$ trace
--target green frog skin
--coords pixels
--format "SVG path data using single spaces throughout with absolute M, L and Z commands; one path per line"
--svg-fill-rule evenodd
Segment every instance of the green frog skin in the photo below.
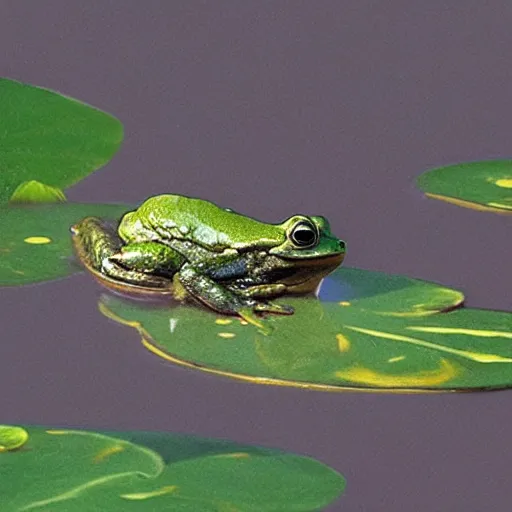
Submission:
M 238 315 L 250 321 L 255 319 L 255 313 L 293 314 L 293 309 L 289 306 L 273 303 L 268 300 L 286 294 L 301 294 L 315 291 L 322 279 L 342 263 L 345 253 L 345 243 L 331 234 L 328 221 L 324 217 L 295 215 L 280 224 L 267 224 L 204 200 L 169 194 L 150 197 L 136 210 L 125 214 L 117 227 L 97 217 L 87 217 L 71 228 L 79 259 L 106 284 L 119 289 L 133 289 L 151 292 L 172 290 L 175 297 L 181 301 L 191 297 L 221 314 Z

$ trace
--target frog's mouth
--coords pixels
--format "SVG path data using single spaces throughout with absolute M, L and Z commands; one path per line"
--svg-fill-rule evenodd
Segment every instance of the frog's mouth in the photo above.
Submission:
M 343 261 L 345 257 L 345 251 L 339 253 L 322 256 L 315 255 L 314 257 L 308 258 L 300 258 L 300 267 L 320 267 L 324 266 L 329 267 L 335 267 L 340 265 Z M 298 258 L 287 258 L 283 257 L 283 259 L 287 259 L 291 261 L 298 261 Z
M 316 291 L 322 279 L 330 273 L 340 265 L 344 259 L 345 253 L 341 253 L 333 255 L 329 255 L 321 258 L 317 258 L 309 260 L 305 259 L 300 261 L 300 270 L 290 276 L 278 281 L 287 286 L 287 293 L 300 294 L 312 292 Z
M 328 273 L 321 275 L 316 275 L 304 281 L 287 284 L 286 292 L 290 294 L 303 294 L 313 292 L 315 292 L 323 279 Z

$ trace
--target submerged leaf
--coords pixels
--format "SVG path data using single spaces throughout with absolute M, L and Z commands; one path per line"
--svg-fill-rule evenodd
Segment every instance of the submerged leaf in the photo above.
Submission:
M 49 186 L 34 180 L 22 183 L 18 186 L 11 197 L 9 203 L 13 204 L 34 203 L 52 203 L 65 202 L 66 198 L 62 190 L 58 188 Z

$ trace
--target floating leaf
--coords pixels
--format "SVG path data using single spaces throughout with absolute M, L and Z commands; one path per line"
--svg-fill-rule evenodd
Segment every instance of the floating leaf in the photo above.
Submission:
M 421 316 L 387 316 L 358 308 L 303 298 L 286 298 L 297 311 L 291 316 L 272 316 L 265 319 L 273 328 L 271 335 L 264 335 L 255 327 L 239 320 L 218 316 L 207 310 L 185 306 L 161 308 L 149 307 L 105 295 L 100 302 L 100 310 L 107 316 L 137 329 L 141 334 L 145 347 L 164 359 L 191 367 L 263 384 L 286 385 L 327 390 L 345 389 L 446 390 L 512 387 L 512 314 L 501 312 L 463 309 L 437 315 Z
M 323 301 L 338 301 L 342 306 L 369 310 L 386 316 L 407 317 L 428 315 L 460 306 L 464 300 L 464 295 L 459 291 L 441 286 L 435 283 L 387 273 L 344 267 L 342 267 L 327 277 L 322 283 L 318 296 Z
M 32 180 L 37 180 L 49 186 L 61 189 L 71 186 L 108 162 L 117 151 L 123 139 L 123 128 L 119 120 L 108 114 L 76 100 L 55 92 L 4 78 L 0 80 L 0 203 L 6 203 L 20 184 Z
M 512 160 L 490 160 L 486 161 L 464 163 L 433 169 L 422 174 L 417 181 L 418 187 L 428 196 L 473 209 L 503 213 L 512 213 Z
M 157 476 L 164 468 L 163 460 L 155 452 L 121 440 L 95 433 L 64 430 L 47 430 L 25 427 L 29 435 L 25 450 L 0 454 L 0 493 L 3 510 L 19 511 L 24 510 L 45 510 L 42 505 L 50 505 L 49 510 L 59 502 L 71 500 L 85 491 L 131 474 L 140 474 L 148 478 Z
M 343 492 L 344 480 L 337 472 L 312 459 L 266 449 L 232 443 L 171 434 L 136 432 L 111 432 L 99 433 L 76 430 L 46 430 L 36 427 L 24 427 L 29 434 L 26 449 L 0 454 L 0 495 L 2 499 L 2 510 L 16 512 L 28 510 L 53 512 L 103 510 L 111 512 L 167 510 L 194 512 L 223 510 L 272 511 L 314 511 L 326 506 Z
M 0 286 L 13 286 L 57 279 L 82 270 L 82 266 L 74 262 L 70 227 L 84 216 L 95 215 L 117 219 L 131 207 L 126 205 L 66 204 L 58 205 L 37 205 L 0 208 L 0 222 L 2 226 L 2 235 L 0 239 Z
M 66 198 L 62 190 L 58 188 L 49 186 L 34 180 L 26 182 L 19 185 L 11 196 L 9 203 L 14 204 L 39 203 L 46 203 L 65 202 Z
M 425 388 L 468 389 L 492 389 L 512 386 L 512 313 L 471 309 L 461 309 L 450 313 L 396 322 L 391 318 L 372 329 L 360 323 L 345 323 L 346 336 L 357 338 L 361 344 L 368 342 L 378 344 L 379 350 L 390 355 L 388 359 L 367 356 L 366 362 L 359 356 L 357 364 L 336 374 L 341 378 L 365 384 L 375 383 L 391 387 L 408 386 Z

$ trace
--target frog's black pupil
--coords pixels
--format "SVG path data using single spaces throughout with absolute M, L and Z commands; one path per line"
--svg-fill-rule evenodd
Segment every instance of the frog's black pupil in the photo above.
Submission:
M 292 238 L 295 243 L 299 246 L 309 246 L 313 245 L 316 241 L 316 232 L 308 226 L 304 225 L 299 225 L 295 229 L 292 234 Z

